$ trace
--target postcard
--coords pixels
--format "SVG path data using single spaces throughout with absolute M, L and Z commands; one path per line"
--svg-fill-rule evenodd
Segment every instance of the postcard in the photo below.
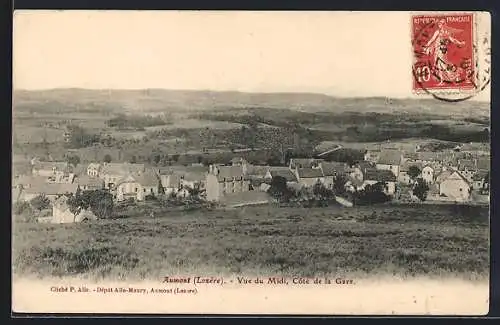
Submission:
M 486 12 L 202 11 L 16 10 L 13 19 L 12 313 L 172 314 L 305 315 L 486 315 L 489 309 L 490 103 L 490 51 L 491 15 Z

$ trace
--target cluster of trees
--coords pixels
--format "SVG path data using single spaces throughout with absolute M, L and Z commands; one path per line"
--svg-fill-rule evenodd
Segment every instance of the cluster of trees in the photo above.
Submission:
M 283 203 L 295 200 L 315 201 L 325 206 L 329 200 L 333 199 L 337 196 L 347 198 L 352 200 L 354 204 L 363 205 L 382 203 L 390 201 L 391 197 L 385 193 L 386 184 L 381 182 L 372 185 L 368 185 L 363 189 L 350 194 L 346 189 L 347 178 L 340 174 L 335 180 L 332 188 L 327 188 L 320 182 L 316 183 L 311 189 L 303 188 L 297 192 L 291 189 L 287 186 L 285 178 L 277 176 L 272 179 L 268 193 L 279 202 Z
M 68 195 L 68 199 L 67 203 L 71 212 L 75 215 L 79 213 L 82 209 L 89 210 L 93 213 L 99 218 L 105 218 L 110 217 L 113 211 L 114 205 L 113 198 L 112 194 L 105 190 L 87 190 L 81 191 L 79 187 L 74 195 Z
M 68 128 L 70 133 L 70 137 L 67 143 L 68 148 L 82 148 L 90 146 L 96 143 L 100 143 L 101 139 L 98 134 L 91 133 L 81 127 L 77 126 L 69 126 Z
M 138 130 L 144 130 L 144 128 L 154 126 L 158 126 L 170 124 L 173 122 L 167 120 L 162 117 L 155 117 L 147 115 L 148 116 L 126 115 L 121 114 L 105 122 L 108 127 L 113 127 L 119 129 L 128 129 L 132 128 Z

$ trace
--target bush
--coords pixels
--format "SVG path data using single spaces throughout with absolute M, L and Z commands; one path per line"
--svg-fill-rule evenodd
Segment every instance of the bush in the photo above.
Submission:
M 30 202 L 31 206 L 35 209 L 39 211 L 46 209 L 50 207 L 50 201 L 43 193 L 33 198 Z

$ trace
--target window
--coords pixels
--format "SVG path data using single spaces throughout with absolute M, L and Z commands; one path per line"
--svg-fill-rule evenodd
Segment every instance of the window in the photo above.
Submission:
M 459 190 L 461 193 L 463 189 L 461 188 Z
M 146 192 L 146 189 L 144 187 L 143 192 Z
M 136 191 L 134 192 L 138 192 L 138 188 L 136 186 L 134 190 Z

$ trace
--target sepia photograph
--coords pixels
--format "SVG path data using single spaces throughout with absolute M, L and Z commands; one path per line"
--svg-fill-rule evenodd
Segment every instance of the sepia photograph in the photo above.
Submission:
M 211 11 L 16 10 L 13 17 L 12 187 L 12 308 L 15 313 L 232 314 L 369 315 L 486 315 L 489 309 L 490 235 L 490 51 L 491 15 L 485 12 Z

